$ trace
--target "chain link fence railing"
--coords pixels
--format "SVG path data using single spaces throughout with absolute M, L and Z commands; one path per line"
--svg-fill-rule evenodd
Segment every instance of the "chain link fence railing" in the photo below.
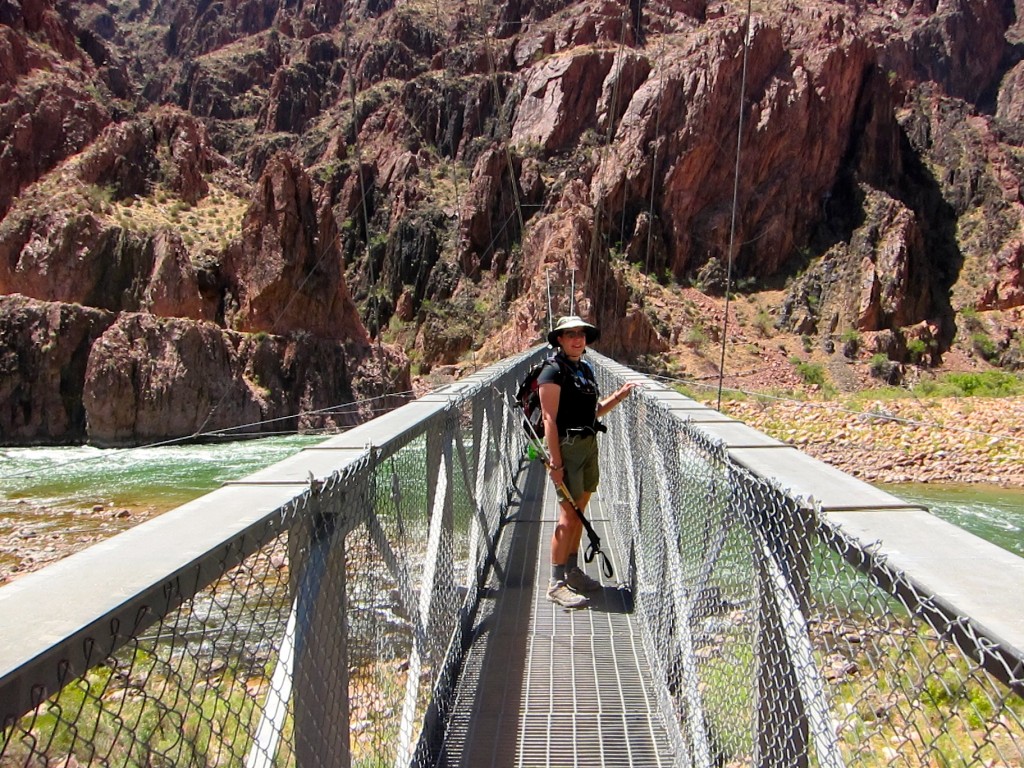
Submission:
M 494 366 L 172 512 L 0 589 L 0 766 L 399 766 L 431 764 L 494 544 L 517 479 L 524 435 L 499 394 L 514 390 L 537 351 Z
M 540 351 L 535 349 L 442 390 L 0 589 L 0 766 L 434 766 L 452 694 L 503 516 L 511 498 L 525 442 L 521 427 L 504 402 Z M 621 574 L 631 588 L 679 766 L 1024 765 L 1024 685 L 1019 652 L 994 636 L 976 616 L 958 615 L 949 596 L 932 594 L 887 558 L 884 549 L 847 532 L 827 511 L 735 463 L 726 448 L 659 396 L 654 389 L 631 397 L 611 414 L 611 435 L 629 436 L 603 452 L 601 494 L 614 508 L 614 542 Z M 610 392 L 632 373 L 595 355 L 603 392 Z
M 1024 766 L 1024 673 L 1020 648 L 1008 647 L 974 616 L 959 615 L 951 600 L 923 589 L 914 575 L 892 565 L 879 546 L 847 533 L 815 500 L 800 498 L 733 461 L 722 442 L 710 438 L 693 419 L 700 411 L 679 409 L 651 392 L 630 398 L 610 415 L 610 434 L 630 436 L 612 451 L 602 451 L 601 495 L 615 500 L 615 546 L 624 554 L 651 664 L 664 684 L 665 717 L 679 725 L 677 755 L 680 766 Z M 610 392 L 635 374 L 598 356 L 601 391 Z

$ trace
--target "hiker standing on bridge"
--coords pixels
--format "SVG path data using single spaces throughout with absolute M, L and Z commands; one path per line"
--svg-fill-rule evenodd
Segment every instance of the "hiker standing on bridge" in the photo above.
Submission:
M 548 342 L 559 351 L 554 357 L 556 365 L 545 365 L 538 378 L 540 401 L 544 424 L 544 433 L 550 456 L 550 477 L 557 487 L 563 481 L 580 511 L 584 511 L 592 494 L 597 488 L 599 477 L 597 433 L 606 429 L 598 420 L 628 396 L 636 384 L 632 382 L 625 384 L 609 397 L 601 401 L 593 369 L 582 359 L 587 346 L 599 338 L 599 329 L 577 316 L 563 316 L 547 336 Z M 585 607 L 589 602 L 584 594 L 601 588 L 601 583 L 587 575 L 579 566 L 579 551 L 584 528 L 571 503 L 559 490 L 559 518 L 551 543 L 552 574 L 547 596 L 550 601 L 567 608 Z

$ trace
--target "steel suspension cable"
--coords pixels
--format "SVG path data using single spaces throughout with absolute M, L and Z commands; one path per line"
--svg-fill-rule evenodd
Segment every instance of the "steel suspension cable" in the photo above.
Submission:
M 494 95 L 496 112 L 500 135 L 504 148 L 504 153 L 510 181 L 510 187 L 519 229 L 518 240 L 523 241 L 525 230 L 525 224 L 511 149 L 511 126 L 505 118 L 501 96 L 501 91 L 497 76 L 497 68 L 493 51 L 490 44 L 490 36 L 485 32 L 483 39 L 488 65 L 488 72 L 490 77 Z M 481 21 L 485 21 L 486 6 L 482 1 L 479 5 L 481 13 Z M 500 176 L 497 184 L 500 192 Z M 511 252 L 511 238 L 508 242 Z M 496 237 L 492 239 L 492 244 L 496 241 Z
M 725 356 L 727 340 L 728 316 L 730 306 L 735 236 L 742 141 L 744 122 L 744 113 L 751 24 L 752 0 L 748 0 L 744 28 L 742 70 L 738 115 L 738 120 L 730 227 L 727 261 L 727 269 L 719 370 L 719 380 L 717 404 L 720 409 L 724 376 Z
M 403 392 L 391 392 L 376 396 L 320 408 L 301 411 L 296 413 L 203 432 L 197 432 L 189 435 L 157 441 L 140 445 L 106 451 L 99 455 L 62 462 L 54 466 L 64 468 L 103 459 L 109 459 L 111 453 L 127 453 L 141 450 L 178 445 L 201 438 L 221 436 L 238 430 L 260 426 L 286 420 L 299 418 L 305 415 L 343 413 L 352 410 L 357 410 L 359 406 L 387 398 L 415 394 L 411 389 Z M 33 470 L 20 473 L 1 475 L 0 479 L 17 479 L 33 475 L 39 470 Z M 390 412 L 391 408 L 371 409 L 375 412 Z M 286 432 L 279 432 L 273 434 L 297 434 L 290 430 Z
M 655 176 L 657 169 L 660 125 L 662 110 L 664 79 L 664 57 L 666 46 L 666 33 L 662 33 L 658 58 L 659 62 L 657 107 L 655 113 L 655 124 L 653 136 L 655 145 L 652 153 L 651 164 L 649 206 L 648 214 L 649 218 L 645 257 L 645 273 L 650 279 L 652 242 L 654 226 L 654 213 L 655 193 L 657 186 L 655 182 Z
M 623 11 L 619 41 L 615 53 L 615 64 L 617 71 L 614 76 L 608 106 L 608 125 L 603 145 L 600 149 L 598 168 L 604 163 L 616 130 L 616 112 L 618 105 L 618 97 L 621 84 L 626 33 L 629 25 L 627 15 Z M 610 237 L 610 226 L 603 223 L 603 209 L 604 205 L 602 196 L 598 195 L 594 205 L 594 218 L 588 274 L 592 293 L 596 300 L 597 292 L 601 290 L 601 282 L 602 262 L 600 258 L 601 227 L 608 226 Z M 623 223 L 625 215 L 625 192 L 624 190 L 622 217 Z M 610 273 L 612 267 L 609 258 L 607 266 Z M 610 238 L 606 235 L 605 240 L 606 247 Z M 620 230 L 625 227 L 622 223 Z

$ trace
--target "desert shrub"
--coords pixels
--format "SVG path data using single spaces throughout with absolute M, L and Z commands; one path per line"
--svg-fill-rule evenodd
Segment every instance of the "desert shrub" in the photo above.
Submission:
M 928 345 L 924 340 L 917 338 L 907 341 L 907 351 L 910 362 L 917 364 L 928 351 Z
M 986 397 L 1000 397 L 1018 395 L 1024 393 L 1024 382 L 1016 375 L 1002 371 L 985 371 L 977 372 L 949 373 L 935 381 L 922 381 L 915 389 L 916 394 L 932 397 L 969 397 L 973 396 Z
M 797 373 L 805 384 L 823 386 L 826 384 L 826 375 L 824 367 L 819 364 L 801 361 L 793 359 L 793 363 Z
M 995 342 L 984 332 L 977 332 L 971 335 L 972 346 L 977 353 L 986 360 L 992 360 L 998 355 L 998 348 Z

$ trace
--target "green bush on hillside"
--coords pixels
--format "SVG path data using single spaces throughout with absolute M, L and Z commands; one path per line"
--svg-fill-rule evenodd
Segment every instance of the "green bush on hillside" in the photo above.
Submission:
M 999 349 L 997 344 L 984 332 L 978 332 L 971 335 L 971 340 L 974 350 L 983 358 L 988 361 L 993 361 L 998 355 Z
M 801 361 L 795 357 L 790 359 L 797 373 L 801 378 L 804 384 L 823 386 L 826 384 L 826 375 L 824 367 L 819 364 Z
M 1001 371 L 950 373 L 935 381 L 922 381 L 915 389 L 915 394 L 928 397 L 1003 397 L 1024 394 L 1024 382 L 1016 375 Z

